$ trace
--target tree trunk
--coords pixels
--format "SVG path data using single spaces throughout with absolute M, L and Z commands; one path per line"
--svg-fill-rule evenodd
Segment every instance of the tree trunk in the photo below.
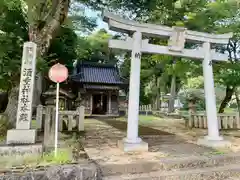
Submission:
M 62 0 L 60 1 L 53 1 L 55 2 L 52 6 L 52 13 L 48 15 L 44 25 L 45 26 L 40 26 L 39 22 L 31 22 L 29 26 L 29 40 L 36 43 L 37 45 L 37 57 L 43 57 L 49 49 L 51 40 L 52 40 L 54 34 L 56 34 L 56 31 L 64 21 L 66 19 L 68 11 L 69 5 L 70 0 Z M 6 109 L 5 112 L 9 119 L 9 121 L 14 127 L 16 123 L 16 118 L 18 102 L 18 91 L 19 87 L 17 86 L 10 91 L 9 97 L 9 101 Z M 37 106 L 39 104 L 42 91 L 42 83 L 43 77 L 41 73 L 40 72 L 37 76 L 37 81 L 36 79 L 34 87 L 35 86 L 33 102 L 33 106 Z M 44 6 L 47 4 L 41 3 L 40 6 Z
M 174 105 L 176 93 L 176 78 L 173 74 L 172 78 L 171 87 L 170 97 L 169 101 L 168 110 L 169 113 L 174 112 Z
M 235 93 L 237 105 L 239 115 L 240 117 L 240 105 L 239 92 L 238 94 L 237 89 L 236 87 Z
M 224 113 L 224 109 L 225 109 L 227 105 L 230 101 L 234 92 L 235 88 L 233 87 L 227 86 L 226 89 L 226 93 L 225 97 L 222 102 L 219 109 L 218 113 Z
M 7 107 L 8 101 L 8 94 L 10 93 L 6 92 L 2 92 L 1 94 L 0 92 L 0 113 L 6 112 L 5 111 Z
M 194 101 L 189 101 L 188 104 L 189 112 L 192 113 L 196 113 L 196 102 Z
M 45 23 L 43 27 L 39 26 L 41 25 L 35 22 L 31 23 L 29 27 L 29 37 L 30 41 L 34 42 L 37 44 L 38 50 L 38 56 L 42 56 L 46 53 L 50 46 L 50 43 L 54 35 L 58 29 L 65 20 L 67 16 L 70 1 L 68 0 L 63 0 L 59 1 L 55 1 L 55 2 L 52 8 L 54 12 L 48 17 L 47 18 L 44 22 Z
M 14 88 L 9 92 L 8 103 L 7 107 L 4 113 L 7 117 L 10 125 L 13 127 L 17 126 L 16 125 L 16 117 L 18 105 L 18 99 L 19 91 L 19 87 L 16 87 Z
M 160 77 L 157 77 L 156 81 L 157 79 L 156 85 L 157 83 L 157 87 L 156 102 L 156 106 L 157 110 L 160 110 L 161 106 L 161 103 L 160 90 L 161 92 L 160 87 Z

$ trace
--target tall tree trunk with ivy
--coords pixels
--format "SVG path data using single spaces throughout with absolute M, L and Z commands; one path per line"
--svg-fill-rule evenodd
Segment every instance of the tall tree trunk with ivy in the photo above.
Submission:
M 157 83 L 156 81 L 157 86 L 156 99 L 156 106 L 157 110 L 160 110 L 161 108 L 161 99 L 160 95 L 161 91 L 160 86 L 160 82 L 161 78 L 160 77 L 156 77 L 156 79 Z
M 226 89 L 226 94 L 220 106 L 218 113 L 224 113 L 224 109 L 225 109 L 232 98 L 233 93 L 234 95 L 235 88 L 230 86 L 227 86 Z
M 26 1 L 28 6 L 29 36 L 29 41 L 35 42 L 37 45 L 37 60 L 41 61 L 41 59 L 47 52 L 50 46 L 51 41 L 54 35 L 58 29 L 64 22 L 67 16 L 69 7 L 70 0 L 53 0 L 50 2 L 47 0 L 39 0 L 35 1 Z M 8 119 L 12 126 L 15 126 L 16 120 L 17 109 L 18 101 L 18 93 L 19 85 L 10 90 L 8 104 L 5 113 L 8 117 Z M 40 97 L 42 92 L 42 87 L 43 75 L 40 71 L 36 76 L 35 87 L 33 103 L 35 107 L 40 101 Z
M 12 88 L 9 93 L 8 98 L 8 104 L 6 109 L 4 113 L 7 116 L 8 120 L 9 123 L 11 127 L 15 127 L 16 121 L 16 117 L 18 105 L 18 98 L 19 88 L 18 86 L 13 88 Z
M 239 93 L 236 87 L 235 93 L 237 105 L 237 107 L 239 115 L 240 117 L 240 102 Z
M 168 112 L 170 113 L 174 112 L 174 107 L 176 92 L 176 77 L 174 74 L 172 77 L 171 86 L 170 95 L 168 108 Z

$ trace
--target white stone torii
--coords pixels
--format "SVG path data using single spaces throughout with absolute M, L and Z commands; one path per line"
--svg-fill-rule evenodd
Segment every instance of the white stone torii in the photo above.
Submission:
M 107 12 L 104 15 L 104 21 L 108 23 L 110 31 L 111 30 L 119 32 L 123 32 L 134 35 L 131 39 L 129 36 L 126 40 L 109 40 L 109 47 L 112 48 L 127 50 L 132 51 L 131 62 L 129 95 L 128 114 L 128 119 L 127 136 L 123 141 L 119 141 L 118 145 L 126 151 L 131 151 L 148 150 L 148 144 L 144 142 L 139 138 L 138 133 L 139 100 L 140 79 L 141 59 L 141 54 L 146 53 L 163 54 L 181 57 L 186 57 L 196 59 L 203 59 L 203 66 L 204 84 L 206 105 L 206 109 L 208 125 L 208 136 L 198 140 L 198 144 L 209 146 L 228 146 L 229 142 L 223 140 L 219 133 L 216 104 L 214 85 L 212 64 L 212 60 L 219 61 L 227 61 L 228 55 L 219 53 L 211 49 L 211 44 L 227 44 L 229 40 L 233 35 L 232 33 L 217 35 L 187 30 L 186 28 L 180 27 L 169 27 L 165 26 L 141 23 L 136 23 L 138 22 L 123 19 L 120 17 Z M 147 39 L 142 39 L 143 35 L 147 37 L 170 37 L 168 44 L 168 46 L 165 46 L 150 44 Z M 186 41 L 192 42 L 203 43 L 202 47 L 195 49 L 187 49 L 184 47 Z

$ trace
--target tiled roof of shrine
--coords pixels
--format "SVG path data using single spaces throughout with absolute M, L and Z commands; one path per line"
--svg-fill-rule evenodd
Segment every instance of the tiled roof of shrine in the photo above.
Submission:
M 90 89 L 105 90 L 119 90 L 119 87 L 116 85 L 98 85 L 94 84 L 94 85 L 89 84 L 85 84 L 83 87 L 86 89 Z
M 82 63 L 77 65 L 77 74 L 72 76 L 72 78 L 71 79 L 76 82 L 86 83 L 113 84 L 123 84 L 123 83 L 119 74 L 118 69 L 114 66 L 113 65 L 97 64 Z

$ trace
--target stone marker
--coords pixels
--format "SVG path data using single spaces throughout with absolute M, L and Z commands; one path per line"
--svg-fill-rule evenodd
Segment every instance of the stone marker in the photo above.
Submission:
M 7 133 L 7 144 L 31 144 L 35 143 L 36 139 L 36 130 L 34 129 L 30 129 L 32 118 L 32 104 L 33 100 L 34 84 L 35 77 L 36 63 L 36 56 L 37 46 L 35 43 L 31 42 L 26 42 L 25 44 L 24 42 L 22 61 L 21 71 L 21 75 L 19 91 L 18 105 L 17 116 L 16 129 L 9 130 Z
M 54 107 L 48 106 L 46 108 L 46 112 L 44 124 L 44 140 L 43 142 L 44 148 L 46 151 L 50 151 L 53 150 L 54 146 L 54 142 L 55 126 L 55 112 L 54 114 L 55 110 Z
M 77 109 L 79 113 L 78 126 L 78 131 L 84 131 L 84 120 L 85 116 L 84 118 L 85 112 L 85 107 L 83 106 L 79 106 L 81 107 L 77 107 L 79 108 Z
M 43 106 L 42 105 L 38 105 L 37 108 L 36 118 L 37 124 L 37 129 L 42 130 L 43 130 L 43 124 L 42 126 L 43 116 Z

